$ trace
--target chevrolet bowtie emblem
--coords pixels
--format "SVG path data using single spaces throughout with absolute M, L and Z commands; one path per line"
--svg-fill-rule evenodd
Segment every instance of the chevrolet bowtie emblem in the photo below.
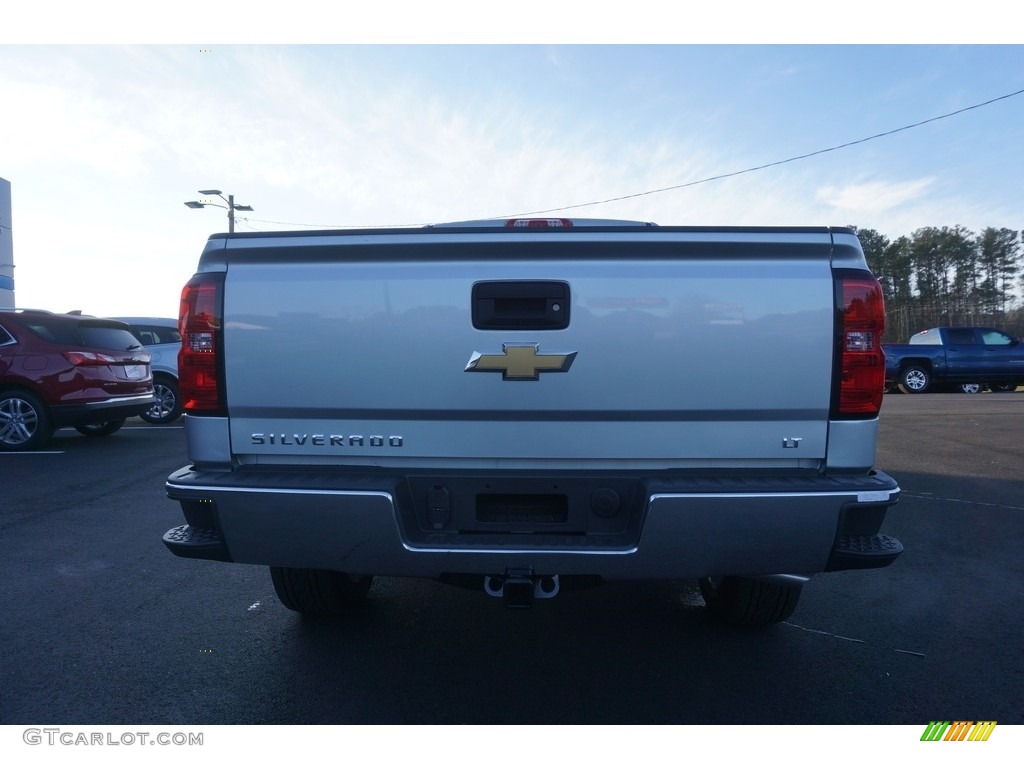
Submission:
M 466 372 L 501 372 L 504 380 L 539 380 L 539 374 L 545 372 L 565 372 L 569 370 L 577 353 L 565 353 L 539 354 L 539 344 L 503 344 L 503 354 L 486 354 L 474 352 L 465 368 Z

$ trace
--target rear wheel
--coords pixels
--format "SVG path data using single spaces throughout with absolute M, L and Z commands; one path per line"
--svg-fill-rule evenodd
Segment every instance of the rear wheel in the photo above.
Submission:
M 1015 392 L 1019 384 L 1015 383 L 1003 383 L 999 384 L 991 385 L 991 390 L 999 392 Z
M 0 393 L 0 451 L 33 450 L 42 446 L 50 439 L 54 430 L 49 413 L 44 404 L 34 395 L 26 391 L 13 390 Z
M 708 612 L 717 619 L 733 626 L 753 628 L 768 626 L 788 619 L 795 610 L 803 585 L 782 584 L 749 577 L 725 576 L 700 579 L 701 590 Z
M 906 366 L 900 373 L 899 380 L 899 387 L 902 392 L 906 394 L 917 394 L 926 392 L 930 386 L 931 380 L 930 372 L 926 367 L 915 365 Z
M 119 430 L 126 422 L 126 418 L 122 418 L 104 422 L 98 422 L 76 425 L 75 429 L 84 435 L 91 437 L 98 437 L 110 435 Z
M 960 391 L 966 394 L 975 394 L 980 393 L 982 389 L 982 385 L 975 383 L 967 383 L 959 385 Z
M 169 423 L 177 419 L 182 414 L 182 408 L 179 396 L 177 382 L 169 377 L 159 376 L 154 379 L 154 387 L 155 401 L 152 407 L 140 415 L 142 419 L 151 424 L 162 424 Z
M 364 602 L 373 580 L 373 576 L 353 576 L 337 571 L 281 567 L 270 567 L 272 581 L 278 597 L 284 606 L 299 613 L 317 616 L 339 616 L 348 614 Z

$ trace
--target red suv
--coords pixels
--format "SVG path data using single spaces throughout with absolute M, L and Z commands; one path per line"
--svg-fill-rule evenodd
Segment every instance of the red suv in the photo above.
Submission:
M 149 356 L 124 323 L 79 315 L 63 315 L 37 310 L 0 310 L 0 451 L 36 449 L 47 442 L 56 428 L 70 426 L 89 436 L 108 435 L 118 430 L 128 417 L 138 415 L 151 407 L 155 399 Z

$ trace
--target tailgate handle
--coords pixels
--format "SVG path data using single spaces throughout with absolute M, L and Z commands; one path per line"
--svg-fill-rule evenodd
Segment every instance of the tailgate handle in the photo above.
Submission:
M 472 320 L 474 328 L 482 330 L 556 330 L 568 328 L 570 309 L 570 291 L 568 283 L 560 281 L 526 281 L 490 281 L 474 283 L 472 290 Z

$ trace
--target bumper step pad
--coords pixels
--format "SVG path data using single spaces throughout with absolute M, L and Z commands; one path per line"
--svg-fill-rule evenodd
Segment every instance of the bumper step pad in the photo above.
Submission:
M 878 568 L 891 564 L 902 553 L 904 548 L 901 542 L 893 536 L 879 534 L 871 536 L 858 536 L 854 535 L 840 536 L 832 551 L 826 571 Z
M 217 530 L 198 528 L 186 524 L 171 529 L 165 533 L 162 539 L 164 544 L 176 555 L 180 557 L 233 562 L 225 543 Z

